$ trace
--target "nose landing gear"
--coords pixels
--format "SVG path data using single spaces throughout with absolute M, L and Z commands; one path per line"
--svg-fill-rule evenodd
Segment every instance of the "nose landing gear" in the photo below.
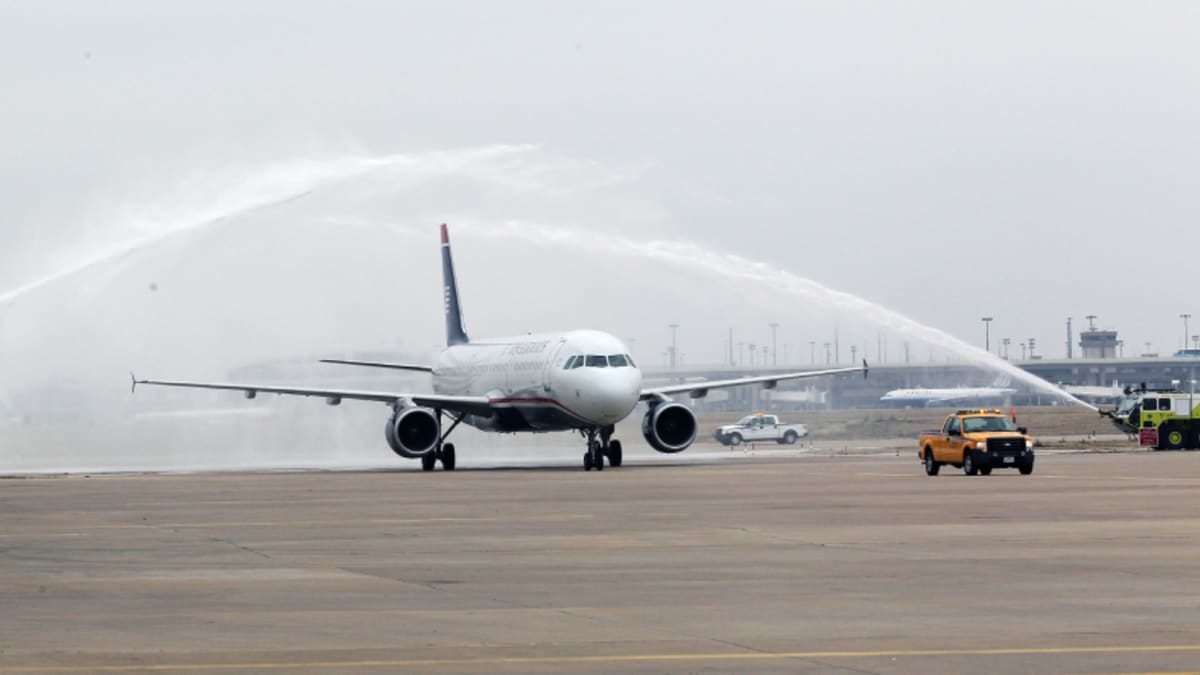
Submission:
M 621 467 L 623 460 L 623 451 L 620 441 L 610 439 L 614 429 L 611 425 L 603 428 L 592 427 L 582 431 L 587 437 L 587 449 L 583 456 L 583 465 L 586 472 L 594 468 L 598 471 L 603 470 L 606 458 L 611 467 Z

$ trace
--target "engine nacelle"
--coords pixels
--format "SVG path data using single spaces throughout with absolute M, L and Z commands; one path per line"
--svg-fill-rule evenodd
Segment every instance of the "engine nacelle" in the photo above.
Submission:
M 643 420 L 642 431 L 647 443 L 656 450 L 663 453 L 677 453 L 689 447 L 695 441 L 698 425 L 696 417 L 689 407 L 679 402 L 666 402 L 652 405 Z
M 387 423 L 385 433 L 387 443 L 396 454 L 408 458 L 420 458 L 434 451 L 440 436 L 440 424 L 437 414 L 431 409 L 412 406 L 397 407 Z

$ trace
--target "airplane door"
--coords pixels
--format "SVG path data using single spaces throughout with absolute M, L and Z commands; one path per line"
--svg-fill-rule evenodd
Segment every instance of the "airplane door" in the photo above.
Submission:
M 547 359 L 543 374 L 543 380 L 542 385 L 544 391 L 549 392 L 551 389 L 552 372 L 561 366 L 561 352 L 566 341 L 565 338 L 560 338 L 557 344 L 551 347 L 551 351 Z

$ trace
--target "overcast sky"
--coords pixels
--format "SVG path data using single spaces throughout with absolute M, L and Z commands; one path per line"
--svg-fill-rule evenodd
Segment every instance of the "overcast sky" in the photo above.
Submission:
M 286 354 L 344 344 L 346 348 L 435 345 L 441 325 L 435 227 L 445 219 L 455 235 L 469 324 L 476 336 L 587 325 L 634 339 L 649 362 L 657 360 L 676 321 L 682 350 L 705 362 L 718 360 L 730 325 L 739 341 L 767 344 L 770 322 L 780 322 L 780 348 L 805 354 L 834 334 L 878 359 L 895 325 L 873 325 L 799 297 L 672 268 L 632 253 L 603 252 L 583 238 L 545 247 L 495 233 L 500 224 L 639 241 L 690 241 L 701 252 L 739 256 L 857 295 L 982 347 L 984 315 L 991 316 L 992 348 L 1010 336 L 1012 355 L 1031 336 L 1047 358 L 1064 357 L 1067 316 L 1079 331 L 1089 313 L 1125 338 L 1125 354 L 1175 351 L 1183 342 L 1182 312 L 1195 314 L 1189 333 L 1200 333 L 1194 262 L 1200 245 L 1200 4 L 1189 2 L 327 2 L 153 2 L 0 2 L 0 294 L 110 252 L 114 258 L 0 305 L 0 331 L 10 352 L 36 342 L 48 357 L 77 345 L 81 330 L 125 345 L 114 360 L 166 365 L 144 351 L 183 330 L 190 355 L 235 343 Z M 223 357 L 179 375 L 203 376 L 235 359 Z M 303 193 L 304 197 L 247 214 L 249 207 Z M 213 228 L 190 226 L 221 214 L 230 217 Z

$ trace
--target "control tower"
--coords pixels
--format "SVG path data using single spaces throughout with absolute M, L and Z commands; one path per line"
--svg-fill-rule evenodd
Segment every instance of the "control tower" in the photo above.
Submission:
M 1080 332 L 1080 346 L 1082 350 L 1084 359 L 1112 359 L 1117 357 L 1117 330 L 1098 330 L 1092 329 Z

